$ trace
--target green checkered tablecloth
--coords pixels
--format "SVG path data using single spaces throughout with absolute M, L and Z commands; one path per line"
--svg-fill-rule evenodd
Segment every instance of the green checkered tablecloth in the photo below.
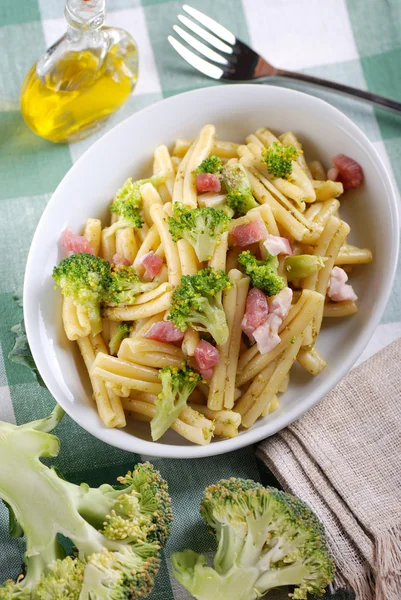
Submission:
M 13 301 L 13 294 L 21 292 L 28 249 L 38 220 L 53 191 L 70 167 L 99 136 L 132 113 L 164 97 L 194 88 L 215 84 L 185 65 L 165 41 L 182 3 L 172 0 L 108 0 L 108 23 L 127 29 L 137 41 L 140 54 L 140 78 L 134 94 L 98 135 L 73 145 L 56 146 L 37 137 L 24 125 L 19 109 L 19 89 L 25 73 L 44 50 L 64 32 L 63 0 L 0 0 L 0 253 L 1 261 L 0 296 L 0 419 L 21 423 L 47 414 L 55 403 L 50 394 L 36 384 L 31 373 L 23 367 L 9 362 L 7 358 L 12 342 L 10 327 L 21 318 L 21 310 Z M 249 42 L 276 65 L 336 80 L 401 100 L 401 8 L 398 0 L 192 0 L 191 4 L 219 20 L 245 41 Z M 198 551 L 212 551 L 213 544 L 198 516 L 199 499 L 204 486 L 222 477 L 235 476 L 266 480 L 267 475 L 256 463 L 252 447 L 231 454 L 199 460 L 152 460 L 169 483 L 174 503 L 175 526 L 165 553 L 189 546 Z M 111 482 L 142 458 L 108 446 L 89 435 L 66 416 L 57 431 L 62 443 L 57 465 L 69 478 L 97 485 L 105 480 Z M 395 179 L 401 186 L 401 118 L 379 112 L 366 105 L 332 94 L 293 83 L 289 85 L 324 98 L 351 117 L 362 129 L 373 143 Z M 380 326 L 364 355 L 365 359 L 401 334 L 401 270 Z M 23 549 L 21 540 L 9 540 L 5 508 L 0 504 L 0 581 L 17 575 L 20 569 Z M 173 581 L 168 561 L 164 560 L 151 599 L 156 600 L 183 600 L 190 597 Z M 269 596 L 274 599 L 283 597 L 278 594 Z

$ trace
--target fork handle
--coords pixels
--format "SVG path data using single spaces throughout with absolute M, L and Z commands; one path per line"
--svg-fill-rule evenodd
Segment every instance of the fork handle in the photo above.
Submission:
M 323 87 L 329 88 L 347 95 L 355 97 L 368 102 L 380 108 L 389 110 L 398 114 L 401 114 L 401 103 L 385 97 L 366 91 L 332 81 L 312 76 L 307 74 L 294 72 L 278 69 L 277 68 L 273 76 L 288 78 Z

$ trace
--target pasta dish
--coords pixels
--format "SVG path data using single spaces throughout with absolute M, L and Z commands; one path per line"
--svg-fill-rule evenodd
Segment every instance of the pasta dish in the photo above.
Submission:
M 350 190 L 363 185 L 363 170 L 357 162 L 341 153 L 334 157 L 328 172 L 313 155 L 308 163 L 299 140 L 292 132 L 277 136 L 267 129 L 259 129 L 241 144 L 217 139 L 214 125 L 204 125 L 195 140 L 178 139 L 172 149 L 160 145 L 154 152 L 153 172 L 148 179 L 122 182 L 110 206 L 110 221 L 106 226 L 97 218 L 89 218 L 81 235 L 66 229 L 62 235 L 62 246 L 67 252 L 52 274 L 63 295 L 62 318 L 67 339 L 77 342 L 89 375 L 100 419 L 108 427 L 125 427 L 127 418 L 149 422 L 153 441 L 160 439 L 169 428 L 193 443 L 208 445 L 214 436 L 230 438 L 279 408 L 279 397 L 289 386 L 291 369 L 295 362 L 315 376 L 327 365 L 315 345 L 323 319 L 350 316 L 358 311 L 354 289 L 347 280 L 355 267 L 372 261 L 371 251 L 348 244 L 349 226 L 341 217 L 340 197 L 352 202 Z

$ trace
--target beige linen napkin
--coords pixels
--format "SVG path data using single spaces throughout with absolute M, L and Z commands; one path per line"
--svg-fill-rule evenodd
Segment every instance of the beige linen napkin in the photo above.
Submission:
M 355 591 L 357 600 L 401 600 L 401 338 L 348 374 L 326 398 L 295 423 L 262 443 L 256 451 L 284 488 L 307 502 L 324 523 L 337 568 L 334 588 L 349 586 Z

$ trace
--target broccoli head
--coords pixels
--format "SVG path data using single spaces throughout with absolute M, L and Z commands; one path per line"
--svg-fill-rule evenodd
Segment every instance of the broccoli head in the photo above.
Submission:
M 275 178 L 280 178 L 289 179 L 292 172 L 292 163 L 300 153 L 294 146 L 288 145 L 283 145 L 278 142 L 274 142 L 266 149 L 262 150 L 262 158 L 266 165 L 270 175 Z
M 129 336 L 132 326 L 132 322 L 120 322 L 117 326 L 109 341 L 109 349 L 111 355 L 117 355 L 122 341 Z
M 106 260 L 87 253 L 78 253 L 71 256 L 60 261 L 59 265 L 53 269 L 53 278 L 55 281 L 55 288 L 60 287 L 64 296 L 68 296 L 72 298 L 76 306 L 82 307 L 87 314 L 91 325 L 93 336 L 102 331 L 102 326 L 100 312 L 100 304 L 104 298 L 112 280 L 111 278 L 110 265 Z
M 213 174 L 221 172 L 223 167 L 221 159 L 215 155 L 212 155 L 203 160 L 196 170 L 196 174 L 205 173 L 209 173 Z
M 258 288 L 265 292 L 269 296 L 277 295 L 286 285 L 284 280 L 278 273 L 278 261 L 277 257 L 269 255 L 265 260 L 257 260 L 255 256 L 248 250 L 241 253 L 238 257 L 238 262 L 244 267 L 246 272 L 250 277 L 253 286 Z
M 228 337 L 228 325 L 222 302 L 222 294 L 223 290 L 230 288 L 232 284 L 224 271 L 207 267 L 192 275 L 186 275 L 182 277 L 180 285 L 175 290 L 173 294 L 170 312 L 167 318 L 173 322 L 183 332 L 190 326 L 201 332 L 208 332 L 214 339 L 218 345 L 224 344 Z
M 322 595 L 326 586 L 334 579 L 334 567 L 325 538 L 323 527 L 314 513 L 300 499 L 274 488 L 264 487 L 252 480 L 228 479 L 206 488 L 201 505 L 201 513 L 207 525 L 212 528 L 219 545 L 214 560 L 214 568 L 206 566 L 207 558 L 190 550 L 171 554 L 174 577 L 198 600 L 209 600 L 214 597 L 223 600 L 255 600 L 263 596 L 271 589 L 281 586 L 296 586 L 291 596 L 295 600 L 305 600 L 308 593 Z
M 156 441 L 161 437 L 178 417 L 186 405 L 187 399 L 201 380 L 201 375 L 183 363 L 181 368 L 166 366 L 159 371 L 159 376 L 162 383 L 162 391 L 157 398 L 156 403 L 156 412 L 151 422 L 151 431 L 152 439 Z
M 191 244 L 194 249 L 198 259 L 201 262 L 211 259 L 217 246 L 220 242 L 221 236 L 227 229 L 230 221 L 230 217 L 227 213 L 227 211 L 214 208 L 197 208 L 190 210 L 180 203 L 175 203 L 173 214 L 169 221 L 169 230 L 175 242 L 182 238 L 187 240 Z
M 105 296 L 104 301 L 109 304 L 116 305 L 132 304 L 135 303 L 136 297 L 139 294 L 153 289 L 158 286 L 158 282 L 142 282 L 136 272 L 135 267 L 122 265 L 111 270 L 111 279 L 109 287 Z
M 133 600 L 150 594 L 160 560 L 160 549 L 168 538 L 172 522 L 171 502 L 165 482 L 150 463 L 138 464 L 133 471 L 120 478 L 118 486 L 104 484 L 97 488 L 90 488 L 87 484 L 75 485 L 61 478 L 55 470 L 43 464 L 39 458 L 57 456 L 60 444 L 58 438 L 50 433 L 64 413 L 58 406 L 49 418 L 19 426 L 0 421 L 0 497 L 6 499 L 11 516 L 26 537 L 25 575 L 16 582 L 7 581 L 0 588 L 0 600 Z M 58 539 L 59 533 L 71 540 L 77 550 L 74 557 L 65 556 L 65 551 Z
M 113 235 L 118 229 L 127 227 L 140 228 L 143 226 L 142 210 L 143 202 L 140 190 L 141 186 L 147 183 L 151 183 L 157 186 L 161 184 L 165 181 L 165 174 L 161 173 L 147 179 L 139 180 L 133 182 L 131 178 L 127 179 L 123 186 L 118 190 L 114 200 L 110 208 L 111 212 L 115 213 L 119 216 L 119 220 L 117 221 L 107 229 L 107 235 Z
M 242 164 L 238 162 L 228 162 L 224 167 L 222 173 L 222 180 L 226 189 L 227 194 L 226 199 L 228 205 L 237 215 L 243 215 L 253 208 L 257 207 L 258 205 L 252 194 L 250 184 L 245 170 Z

